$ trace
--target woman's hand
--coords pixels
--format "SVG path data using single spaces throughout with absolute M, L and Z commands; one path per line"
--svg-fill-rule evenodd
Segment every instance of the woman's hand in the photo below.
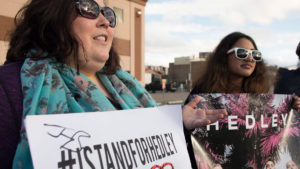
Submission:
M 293 109 L 294 109 L 298 112 L 300 112 L 300 97 L 299 97 L 295 95 L 293 95 L 294 102 L 293 103 Z
M 223 118 L 227 115 L 227 111 L 224 109 L 215 109 L 211 110 L 205 109 L 197 109 L 193 108 L 200 102 L 200 96 L 198 96 L 195 98 L 186 105 L 183 108 L 183 121 L 186 128 L 186 129 L 191 130 L 204 126 L 208 124 L 213 123 Z

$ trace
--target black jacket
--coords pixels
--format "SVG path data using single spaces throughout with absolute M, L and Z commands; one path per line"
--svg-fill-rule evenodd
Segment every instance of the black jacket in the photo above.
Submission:
M 291 94 L 295 93 L 298 96 L 300 96 L 300 68 L 299 68 L 295 70 L 289 70 L 282 68 L 281 67 L 278 71 L 278 80 L 276 84 L 275 85 L 274 93 L 279 94 Z

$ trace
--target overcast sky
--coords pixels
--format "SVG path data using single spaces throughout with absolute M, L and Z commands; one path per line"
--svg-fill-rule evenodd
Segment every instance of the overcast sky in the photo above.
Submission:
M 146 28 L 145 32 L 146 40 L 146 48 L 145 59 L 146 65 L 159 65 L 168 66 L 170 62 L 174 62 L 174 57 L 189 56 L 198 56 L 198 52 L 212 51 L 224 36 L 234 31 L 239 31 L 248 34 L 256 41 L 258 48 L 263 54 L 265 61 L 270 65 L 275 65 L 283 67 L 294 66 L 298 64 L 298 58 L 295 53 L 295 49 L 300 39 L 300 0 L 148 0 L 146 7 Z

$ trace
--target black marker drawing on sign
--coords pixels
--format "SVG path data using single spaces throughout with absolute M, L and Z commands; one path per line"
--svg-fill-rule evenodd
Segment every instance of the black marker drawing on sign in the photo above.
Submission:
M 55 138 L 65 139 L 65 140 L 64 144 L 60 146 L 61 149 L 70 150 L 73 152 L 76 152 L 76 149 L 79 148 L 79 150 L 83 149 L 80 139 L 81 137 L 85 137 L 89 138 L 91 137 L 90 134 L 82 130 L 76 130 L 64 127 L 59 125 L 51 124 L 46 124 L 45 122 L 44 126 L 50 127 L 47 129 L 49 129 L 47 133 L 51 136 Z

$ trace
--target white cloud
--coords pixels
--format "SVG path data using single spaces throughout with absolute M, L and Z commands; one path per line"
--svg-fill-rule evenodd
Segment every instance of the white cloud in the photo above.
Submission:
M 292 13 L 300 10 L 300 0 L 241 0 L 211 0 L 207 1 L 199 0 L 186 1 L 182 0 L 180 3 L 179 1 L 173 2 L 170 1 L 158 3 L 149 3 L 146 7 L 146 11 L 147 15 L 161 15 L 163 18 L 163 20 L 183 20 L 189 17 L 193 17 L 197 16 L 204 17 L 208 17 L 212 19 L 217 19 L 226 24 L 232 25 L 241 26 L 249 22 L 261 24 L 270 24 L 273 20 L 278 19 L 282 19 L 286 17 Z
M 178 22 L 173 22 L 155 21 L 151 21 L 153 22 L 148 22 L 146 23 L 146 27 L 150 29 L 146 31 L 152 31 L 169 32 L 173 32 L 190 33 L 200 33 L 214 28 L 215 27 L 206 26 L 196 23 L 184 23 L 177 21 Z
M 195 23 L 185 24 L 167 23 L 155 22 L 151 22 L 146 24 L 146 52 L 159 54 L 163 54 L 172 53 L 175 55 L 182 55 L 191 54 L 199 51 L 199 45 L 204 46 L 203 48 L 206 50 L 210 48 L 206 46 L 210 43 L 206 39 L 205 42 L 199 42 L 198 40 L 194 40 L 189 37 L 180 34 L 187 33 L 196 33 L 198 34 L 215 28 L 200 25 Z
M 279 62 L 280 64 L 280 66 L 287 67 L 296 66 L 298 62 L 298 58 L 295 54 L 294 50 L 282 49 L 284 50 L 276 50 L 276 52 L 274 52 L 272 56 L 266 58 L 267 63 L 271 65 L 278 65 Z
M 295 28 L 290 32 L 283 32 L 271 27 L 274 23 L 278 24 L 288 18 L 297 16 L 300 10 L 300 0 L 241 0 L 208 0 L 210 1 L 197 0 L 185 1 L 187 0 L 175 1 L 170 0 L 157 3 L 149 1 L 146 7 L 146 13 L 148 21 L 146 19 L 146 64 L 163 65 L 168 65 L 169 62 L 173 62 L 173 57 L 198 55 L 198 52 L 213 50 L 215 47 L 224 36 L 233 31 L 241 31 L 251 36 L 256 42 L 259 49 L 263 52 L 265 59 L 269 64 L 282 66 L 297 65 L 297 57 L 294 52 L 297 44 L 300 39 L 300 32 Z M 295 23 L 286 23 L 292 25 Z M 201 17 L 199 19 L 194 17 Z
M 146 60 L 145 58 L 146 65 L 164 66 L 168 67 L 170 62 L 174 62 L 174 56 L 172 55 L 163 54 L 163 55 L 156 54 L 154 55 L 150 54 L 146 54 Z

